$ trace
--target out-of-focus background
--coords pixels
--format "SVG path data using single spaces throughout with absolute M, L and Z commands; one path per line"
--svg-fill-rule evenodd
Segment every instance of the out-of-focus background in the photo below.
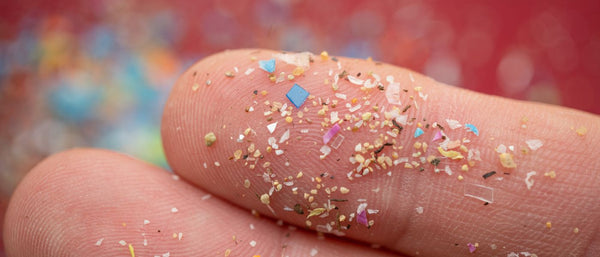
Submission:
M 0 225 L 10 196 L 20 180 L 35 164 L 48 155 L 68 148 L 84 146 L 108 148 L 127 153 L 167 168 L 162 149 L 159 128 L 162 108 L 174 81 L 189 66 L 203 57 L 225 49 L 255 47 L 319 53 L 326 49 L 330 54 L 373 59 L 407 67 L 453 85 L 485 93 L 562 105 L 598 114 L 600 94 L 600 1 L 391 1 L 220 0 L 198 1 L 176 0 L 140 0 L 40 1 L 0 1 Z M 0 256 L 4 256 L 2 243 L 0 239 Z

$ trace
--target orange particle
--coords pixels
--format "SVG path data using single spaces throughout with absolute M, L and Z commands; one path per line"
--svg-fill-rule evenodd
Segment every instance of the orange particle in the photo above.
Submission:
M 511 154 L 507 153 L 503 153 L 498 156 L 503 167 L 508 168 L 516 168 L 517 165 L 516 164 L 513 159 L 513 157 Z
M 353 98 L 351 101 L 352 104 L 356 104 L 358 100 L 357 98 Z

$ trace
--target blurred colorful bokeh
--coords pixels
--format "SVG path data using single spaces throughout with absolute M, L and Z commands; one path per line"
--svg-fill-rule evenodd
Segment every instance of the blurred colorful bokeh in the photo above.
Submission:
M 74 147 L 100 147 L 124 152 L 168 169 L 162 150 L 159 125 L 163 105 L 176 78 L 188 67 L 203 57 L 222 50 L 237 48 L 266 48 L 319 53 L 326 49 L 330 54 L 373 59 L 407 67 L 449 84 L 489 94 L 561 105 L 599 114 L 600 74 L 600 1 L 440 1 L 262 0 L 212 0 L 206 1 L 168 0 L 145 0 L 35 1 L 26 0 L 0 2 L 0 196 L 0 225 L 10 196 L 18 183 L 35 164 L 48 155 Z M 2 243 L 0 239 L 0 256 L 4 256 Z

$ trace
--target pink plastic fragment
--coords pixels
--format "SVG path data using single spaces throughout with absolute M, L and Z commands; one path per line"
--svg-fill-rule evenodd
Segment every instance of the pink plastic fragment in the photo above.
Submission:
M 436 141 L 437 140 L 442 139 L 442 133 L 441 131 L 437 131 L 437 132 L 434 136 L 432 140 L 432 142 Z
M 470 243 L 467 244 L 470 254 L 471 253 L 475 252 L 476 248 L 476 246 Z
M 324 144 L 327 144 L 340 130 L 341 129 L 339 125 L 337 123 L 330 129 L 329 129 L 327 133 L 323 135 L 323 140 Z
M 358 212 L 357 221 L 358 223 L 363 225 L 367 226 L 368 224 L 366 213 L 366 211 L 364 210 L 359 213 Z

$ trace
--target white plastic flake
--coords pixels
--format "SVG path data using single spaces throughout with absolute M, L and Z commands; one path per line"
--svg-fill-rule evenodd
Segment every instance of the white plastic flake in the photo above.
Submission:
M 401 89 L 400 88 L 400 84 L 398 83 L 390 83 L 387 87 L 385 93 L 388 103 L 392 104 L 401 105 L 400 96 Z
M 537 139 L 529 139 L 531 140 L 526 140 L 526 143 L 531 150 L 536 150 L 543 146 L 543 142 L 541 140 Z
M 286 141 L 290 138 L 290 133 L 289 128 L 288 131 L 287 129 L 281 137 L 279 141 L 279 143 L 282 143 Z
M 283 53 L 275 54 L 275 57 L 284 62 L 288 64 L 291 64 L 296 66 L 300 66 L 306 68 L 310 67 L 310 59 L 311 53 L 309 52 L 304 52 L 300 53 Z
M 338 149 L 340 145 L 341 145 L 345 138 L 344 136 L 338 134 L 331 144 L 331 147 L 335 149 Z
M 271 133 L 273 133 L 275 130 L 277 126 L 277 122 L 273 122 L 275 123 L 272 123 L 268 125 L 267 126 L 268 131 Z
M 456 120 L 448 119 L 446 119 L 446 121 L 451 129 L 455 129 L 463 126 Z
M 364 84 L 364 80 L 356 78 L 356 77 L 349 75 L 347 77 L 349 81 L 353 84 L 358 85 L 362 85 Z
M 465 184 L 464 189 L 464 196 L 472 197 L 473 198 L 486 202 L 493 203 L 494 197 L 494 188 L 488 187 L 482 185 L 472 184 Z
M 529 190 L 530 190 L 534 183 L 534 180 L 530 178 L 538 173 L 534 172 L 536 171 L 531 171 L 526 174 L 525 182 L 528 189 Z

